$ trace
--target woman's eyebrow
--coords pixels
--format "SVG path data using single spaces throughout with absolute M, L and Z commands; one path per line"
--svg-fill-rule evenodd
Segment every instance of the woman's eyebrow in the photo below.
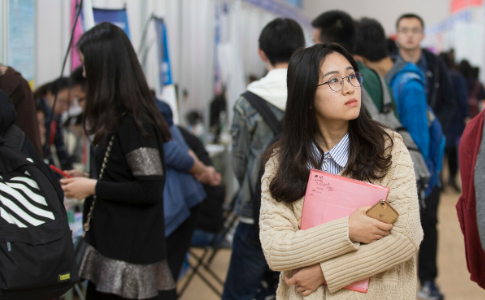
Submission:
M 323 77 L 323 78 L 329 75 L 333 74 L 337 74 L 340 72 L 336 71 L 329 71 L 331 72 L 327 72 Z
M 326 76 L 334 74 L 338 74 L 340 72 L 336 71 L 329 71 L 331 72 L 327 72 L 322 78 L 326 77 Z M 351 66 L 349 66 L 345 69 L 348 70 L 353 70 L 355 69 Z

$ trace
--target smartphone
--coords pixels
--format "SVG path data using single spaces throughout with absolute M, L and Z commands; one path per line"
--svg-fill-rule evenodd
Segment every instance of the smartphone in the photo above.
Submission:
M 54 171 L 59 174 L 68 178 L 72 178 L 72 176 L 63 171 L 51 164 L 49 167 Z
M 378 220 L 385 223 L 391 224 L 395 222 L 398 218 L 399 217 L 399 213 L 385 200 L 381 199 L 373 206 L 367 210 L 366 214 L 370 217 Z

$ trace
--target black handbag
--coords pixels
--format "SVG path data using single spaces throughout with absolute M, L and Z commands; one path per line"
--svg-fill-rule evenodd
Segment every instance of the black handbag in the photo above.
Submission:
M 83 225 L 84 232 L 82 236 L 79 236 L 74 239 L 74 247 L 75 251 L 74 252 L 76 261 L 79 269 L 81 265 L 88 244 L 85 237 L 86 233 L 90 230 L 90 223 L 93 216 L 93 212 L 96 201 L 96 195 L 93 195 L 93 199 L 86 221 Z M 111 138 L 105 153 L 105 155 L 100 172 L 99 179 L 97 180 L 102 180 L 103 174 L 104 174 L 109 157 L 113 144 L 114 138 L 114 134 Z

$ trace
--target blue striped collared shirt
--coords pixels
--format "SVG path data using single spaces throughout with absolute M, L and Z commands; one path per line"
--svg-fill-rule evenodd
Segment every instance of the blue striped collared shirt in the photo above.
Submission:
M 344 170 L 347 164 L 349 156 L 349 134 L 347 133 L 335 147 L 329 151 L 324 153 L 324 158 L 323 163 L 321 167 L 321 170 L 334 174 L 338 174 Z

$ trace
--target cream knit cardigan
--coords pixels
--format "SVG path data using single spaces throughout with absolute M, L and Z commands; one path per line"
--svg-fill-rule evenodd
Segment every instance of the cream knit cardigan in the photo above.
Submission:
M 340 219 L 306 230 L 299 230 L 304 197 L 290 204 L 276 201 L 269 192 L 269 185 L 277 169 L 276 155 L 272 157 L 266 165 L 266 170 L 262 179 L 262 198 L 260 218 L 260 238 L 266 259 L 271 269 L 281 272 L 279 286 L 277 292 L 277 299 L 370 299 L 374 300 L 385 299 L 416 299 L 416 254 L 423 236 L 420 220 L 417 191 L 412 161 L 400 135 L 392 131 L 388 131 L 394 142 L 392 153 L 392 165 L 384 178 L 373 183 L 391 188 L 387 200 L 401 214 L 391 230 L 390 235 L 370 244 L 353 243 L 349 238 L 348 217 Z M 291 270 L 320 263 L 327 285 L 320 287 L 309 296 L 303 297 L 297 292 L 295 286 L 287 286 L 284 280 L 285 276 L 291 277 Z M 353 282 L 370 277 L 368 294 L 342 289 Z

